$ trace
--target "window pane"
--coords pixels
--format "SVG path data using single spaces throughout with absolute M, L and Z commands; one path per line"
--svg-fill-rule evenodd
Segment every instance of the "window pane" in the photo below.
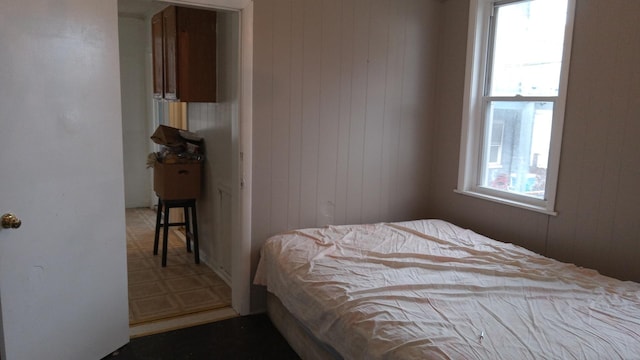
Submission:
M 558 96 L 559 77 L 561 66 L 567 6 L 567 0 L 532 0 L 500 5 L 496 5 L 495 11 L 494 44 L 490 68 L 491 80 L 488 96 Z
M 485 157 L 483 161 L 481 186 L 512 192 L 537 198 L 544 198 L 553 109 L 553 102 L 505 101 L 491 101 L 487 107 L 487 122 L 483 150 Z

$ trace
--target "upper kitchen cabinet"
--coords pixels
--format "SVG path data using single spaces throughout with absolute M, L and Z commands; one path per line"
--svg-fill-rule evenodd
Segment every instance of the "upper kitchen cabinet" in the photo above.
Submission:
M 184 7 L 170 6 L 152 17 L 153 85 L 154 97 L 160 99 L 174 100 L 184 102 L 216 102 L 216 13 L 211 11 Z

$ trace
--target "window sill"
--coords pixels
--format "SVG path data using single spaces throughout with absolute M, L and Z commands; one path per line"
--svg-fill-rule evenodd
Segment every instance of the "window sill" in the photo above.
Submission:
M 517 207 L 523 209 L 532 211 L 552 216 L 556 216 L 559 214 L 556 212 L 548 209 L 544 207 L 534 205 L 517 201 L 511 200 L 489 195 L 472 191 L 455 189 L 454 192 L 459 194 L 490 201 L 506 205 Z

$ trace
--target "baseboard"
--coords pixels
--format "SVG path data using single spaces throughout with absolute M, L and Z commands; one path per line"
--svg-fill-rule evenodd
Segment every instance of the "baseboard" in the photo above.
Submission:
M 129 330 L 131 339 L 138 337 L 160 333 L 203 324 L 227 319 L 239 316 L 231 307 L 224 307 L 226 308 L 221 308 L 187 315 L 168 319 L 161 320 L 130 326 Z

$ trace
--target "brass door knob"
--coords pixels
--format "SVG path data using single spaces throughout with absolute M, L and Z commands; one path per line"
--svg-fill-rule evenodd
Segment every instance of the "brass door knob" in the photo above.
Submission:
M 2 214 L 1 221 L 2 228 L 9 229 L 13 228 L 14 229 L 18 229 L 21 225 L 21 220 L 17 218 L 14 214 L 10 213 L 7 213 L 3 215 Z

